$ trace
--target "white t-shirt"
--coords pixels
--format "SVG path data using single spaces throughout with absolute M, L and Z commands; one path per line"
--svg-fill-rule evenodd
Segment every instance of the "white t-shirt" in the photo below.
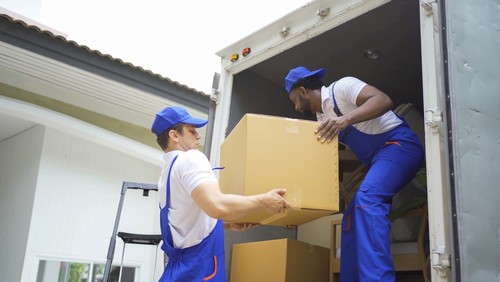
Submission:
M 190 150 L 185 152 L 181 151 L 172 151 L 167 153 L 163 156 L 165 163 L 158 183 L 160 207 L 166 207 L 166 183 L 170 167 L 175 155 L 179 155 L 173 166 L 170 179 L 170 193 L 171 199 L 169 213 L 169 223 L 173 241 L 175 248 L 187 248 L 199 244 L 204 238 L 208 236 L 215 226 L 218 220 L 207 215 L 196 203 L 191 196 L 191 192 L 199 185 L 205 182 L 210 181 L 218 182 L 216 177 L 206 156 L 201 152 L 197 150 Z
M 331 89 L 333 85 L 334 94 L 337 106 L 342 114 L 345 115 L 358 107 L 356 104 L 356 100 L 363 87 L 367 85 L 365 82 L 353 77 L 344 77 L 333 84 L 328 87 L 322 87 L 321 92 L 322 105 L 323 113 L 317 113 L 317 118 L 320 122 L 325 120 L 329 117 L 337 117 L 336 113 L 333 111 L 334 105 L 331 93 Z M 358 123 L 353 125 L 356 129 L 368 134 L 378 134 L 386 132 L 394 128 L 403 122 L 391 110 L 381 116 L 370 120 Z

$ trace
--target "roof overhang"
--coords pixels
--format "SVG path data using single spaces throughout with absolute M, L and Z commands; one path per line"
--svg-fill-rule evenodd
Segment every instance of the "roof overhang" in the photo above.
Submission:
M 184 105 L 192 115 L 201 118 L 207 118 L 210 99 L 208 95 L 141 68 L 92 50 L 61 37 L 14 20 L 6 15 L 0 15 L 0 78 L 0 95 L 37 105 L 72 117 L 151 146 L 157 147 L 150 131 L 150 127 L 156 112 L 167 106 L 176 105 Z

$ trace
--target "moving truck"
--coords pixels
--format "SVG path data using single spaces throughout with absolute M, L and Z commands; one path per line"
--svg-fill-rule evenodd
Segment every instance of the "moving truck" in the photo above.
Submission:
M 328 71 L 322 81 L 327 85 L 344 76 L 354 76 L 380 89 L 391 97 L 395 105 L 411 104 L 422 117 L 420 122 L 425 131 L 423 136 L 426 153 L 426 186 L 429 221 L 429 250 L 432 281 L 500 281 L 500 182 L 497 177 L 500 171 L 500 15 L 499 0 L 468 1 L 464 0 L 319 0 L 310 2 L 218 52 L 222 65 L 219 82 L 215 84 L 212 96 L 213 101 L 209 131 L 212 135 L 208 151 L 214 166 L 219 166 L 221 144 L 245 113 L 252 113 L 302 119 L 307 119 L 295 111 L 284 89 L 284 78 L 291 68 L 302 65 L 312 69 L 323 67 Z M 305 232 L 300 225 L 297 233 Z M 328 231 L 317 229 L 316 233 Z

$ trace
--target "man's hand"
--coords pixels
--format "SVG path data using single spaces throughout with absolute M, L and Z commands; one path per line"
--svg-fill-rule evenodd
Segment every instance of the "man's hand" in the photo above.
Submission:
M 317 139 L 322 143 L 326 142 L 329 143 L 333 140 L 335 136 L 339 134 L 341 130 L 345 129 L 350 124 L 345 116 L 340 117 L 330 117 L 324 121 L 319 125 L 315 131 L 315 134 L 317 134 Z
M 225 222 L 225 228 L 235 231 L 236 231 L 240 232 L 245 231 L 254 227 L 257 227 L 261 225 L 257 223 L 241 223 Z
M 291 205 L 281 196 L 285 194 L 286 190 L 287 189 L 274 189 L 264 194 L 261 194 L 261 199 L 265 209 L 269 212 L 273 214 L 278 213 L 285 212 L 286 210 L 291 208 Z

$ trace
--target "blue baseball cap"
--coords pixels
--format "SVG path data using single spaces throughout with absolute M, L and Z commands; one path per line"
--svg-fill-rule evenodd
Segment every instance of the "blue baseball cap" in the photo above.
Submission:
M 315 76 L 318 78 L 322 78 L 325 75 L 326 71 L 324 68 L 322 68 L 315 70 L 311 71 L 305 67 L 301 66 L 299 66 L 289 71 L 289 72 L 285 79 L 285 87 L 288 94 L 290 93 L 294 85 L 299 79 L 308 77 Z
M 166 130 L 180 123 L 192 125 L 198 128 L 203 126 L 207 124 L 208 120 L 196 118 L 192 117 L 184 108 L 177 106 L 171 106 L 173 107 L 168 107 L 157 113 L 154 121 L 152 125 L 152 131 L 158 136 Z

